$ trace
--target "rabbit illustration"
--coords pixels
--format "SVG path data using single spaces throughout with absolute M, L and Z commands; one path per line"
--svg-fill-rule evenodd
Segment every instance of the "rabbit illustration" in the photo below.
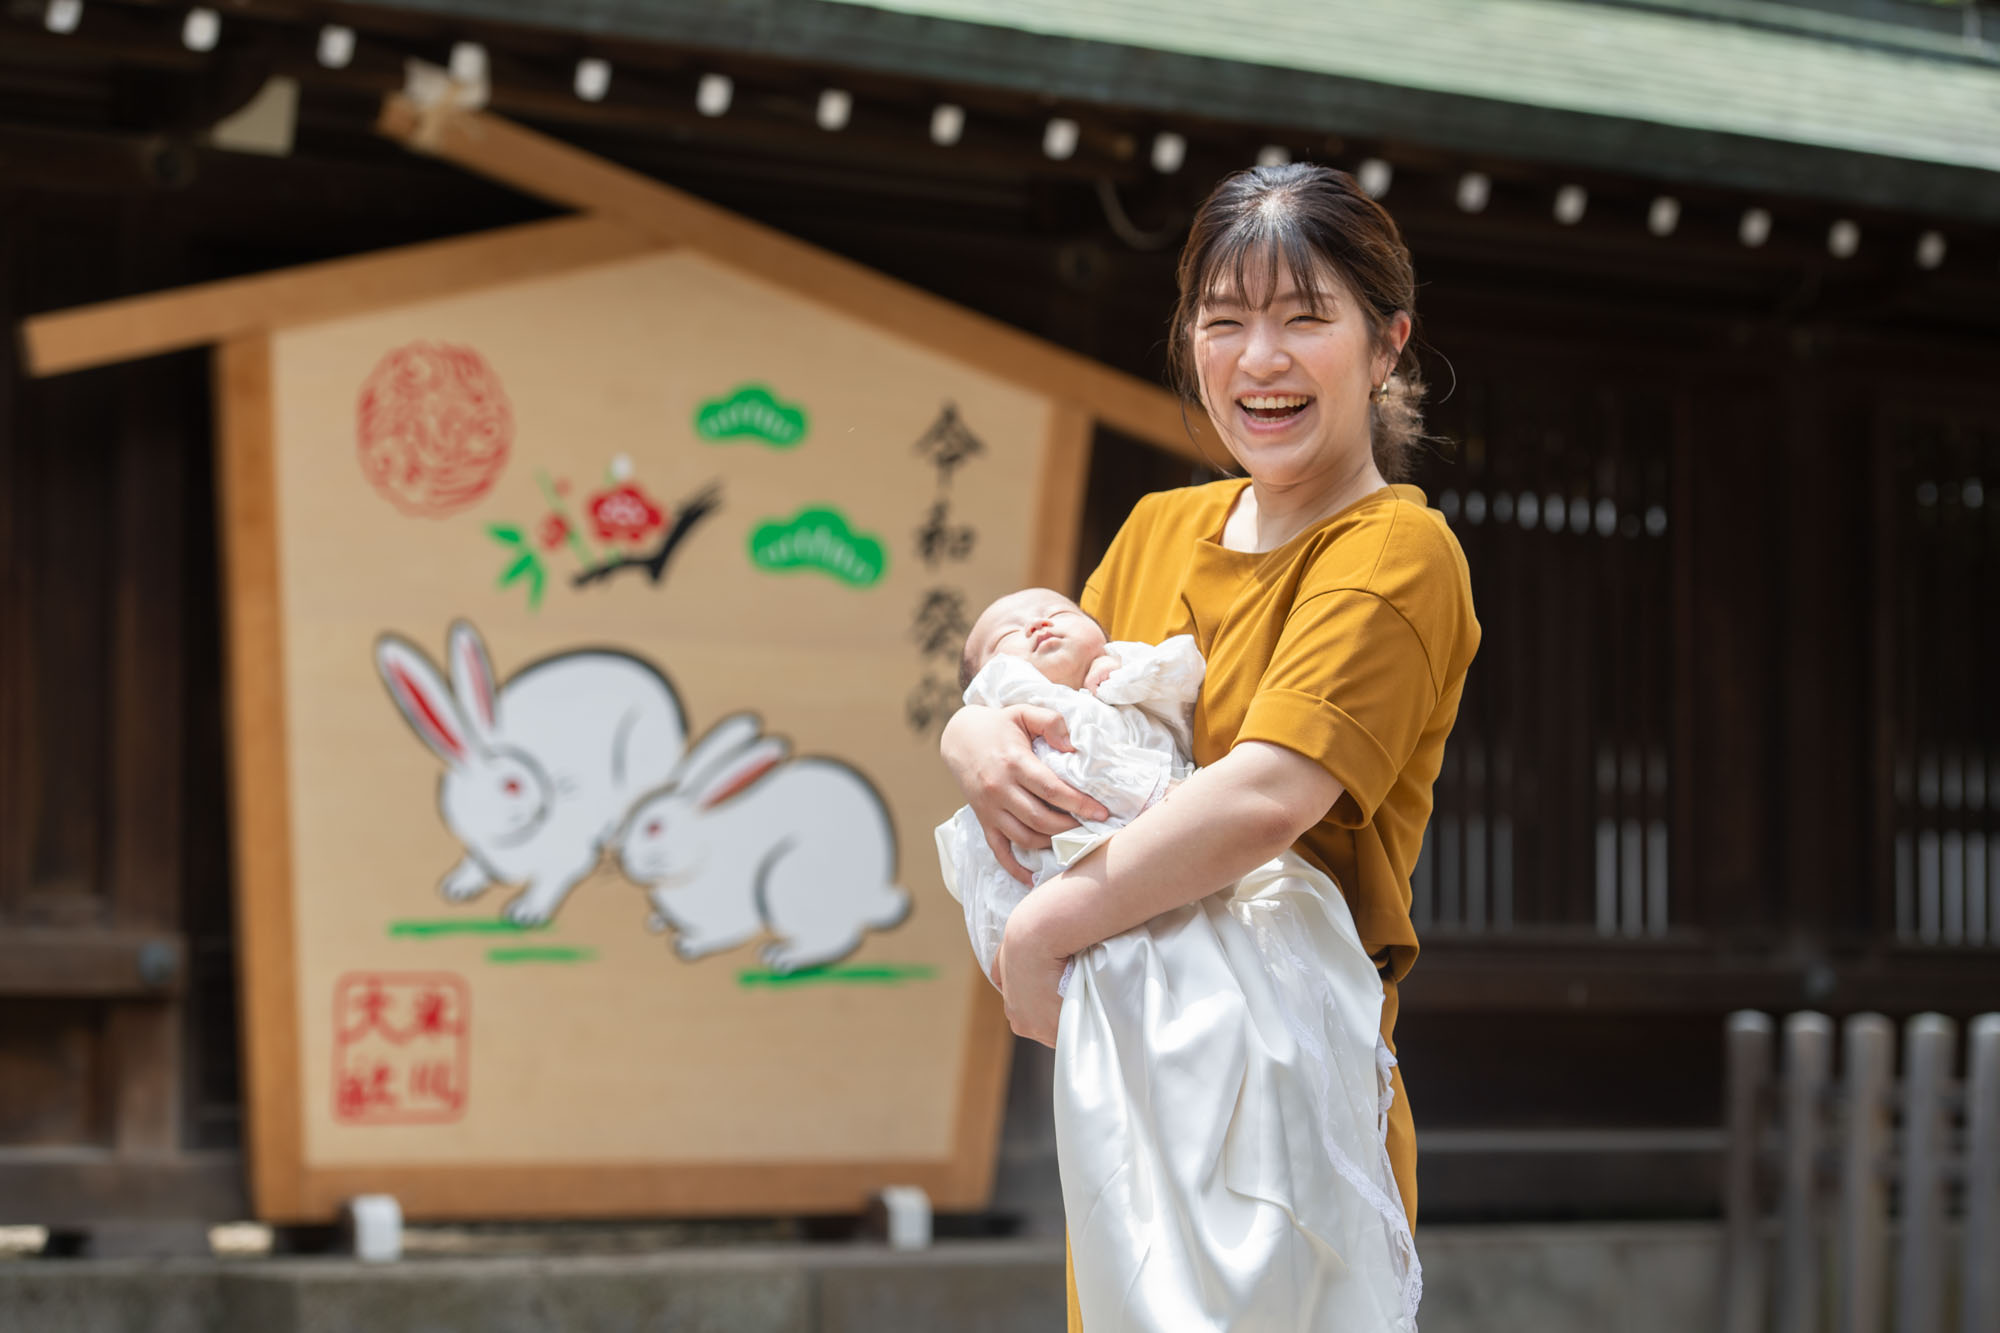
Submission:
M 502 915 L 518 925 L 535 925 L 550 919 L 572 887 L 594 870 L 636 797 L 665 783 L 684 755 L 687 731 L 678 698 L 669 682 L 647 662 L 621 652 L 594 649 L 563 653 L 524 667 L 497 690 L 486 648 L 474 627 L 459 621 L 449 633 L 450 687 L 420 650 L 398 636 L 385 634 L 376 642 L 376 664 L 391 697 L 414 732 L 448 766 L 438 788 L 442 820 L 465 847 L 464 859 L 444 876 L 439 889 L 452 902 L 467 900 L 494 883 L 522 885 Z
M 774 971 L 789 972 L 835 961 L 857 948 L 865 931 L 892 928 L 908 915 L 910 895 L 895 883 L 896 843 L 888 811 L 868 780 L 839 761 L 817 757 L 788 758 L 788 742 L 761 734 L 758 717 L 744 712 L 720 721 L 693 747 L 667 787 L 636 805 L 620 838 L 618 854 L 626 875 L 647 887 L 653 930 L 676 930 L 675 950 L 684 961 L 735 947 L 767 930 L 774 937 L 761 956 Z

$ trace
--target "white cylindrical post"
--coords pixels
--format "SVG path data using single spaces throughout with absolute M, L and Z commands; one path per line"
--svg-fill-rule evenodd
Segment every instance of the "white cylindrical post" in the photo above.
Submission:
M 393 1195 L 359 1195 L 346 1202 L 345 1218 L 355 1257 L 364 1262 L 392 1262 L 401 1258 L 403 1245 L 403 1221 L 399 1203 Z
M 1820 1199 L 1818 1167 L 1822 1140 L 1822 1113 L 1832 1068 L 1833 1022 L 1815 1011 L 1790 1014 L 1785 1021 L 1784 1140 L 1777 1328 L 1780 1333 L 1820 1333 Z
M 1894 1082 L 1894 1027 L 1887 1018 L 1877 1014 L 1858 1014 L 1843 1023 L 1843 1075 L 1846 1122 L 1841 1152 L 1841 1182 L 1839 1236 L 1840 1269 L 1837 1326 L 1840 1333 L 1880 1333 L 1885 1312 L 1887 1190 Z
M 1969 1029 L 1966 1096 L 1966 1156 L 1965 1189 L 1966 1211 L 1963 1240 L 1962 1333 L 1987 1333 L 2000 1328 L 2000 1012 L 1984 1014 L 1974 1019 Z
M 887 1186 L 882 1189 L 878 1197 L 885 1215 L 886 1239 L 891 1249 L 914 1250 L 928 1248 L 932 1241 L 933 1211 L 927 1191 L 915 1186 Z
M 1916 1015 L 1906 1023 L 1904 1046 L 1901 1233 L 1896 1280 L 1895 1330 L 1899 1333 L 1940 1333 L 1944 1274 L 1944 1197 L 1948 1125 L 1946 1105 L 1957 1026 L 1944 1015 L 1931 1013 Z
M 1767 1014 L 1741 1010 L 1729 1016 L 1726 1028 L 1726 1112 L 1728 1132 L 1725 1189 L 1724 1333 L 1762 1333 L 1765 1325 L 1766 1293 L 1762 1231 L 1763 1211 L 1758 1183 L 1764 1109 L 1769 1097 L 1771 1077 L 1772 1023 Z

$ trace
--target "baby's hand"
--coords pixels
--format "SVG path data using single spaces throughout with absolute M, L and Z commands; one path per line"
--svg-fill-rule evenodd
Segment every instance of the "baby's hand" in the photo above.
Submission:
M 1087 669 L 1083 687 L 1094 695 L 1098 688 L 1121 664 L 1113 655 L 1105 654 L 1093 661 Z

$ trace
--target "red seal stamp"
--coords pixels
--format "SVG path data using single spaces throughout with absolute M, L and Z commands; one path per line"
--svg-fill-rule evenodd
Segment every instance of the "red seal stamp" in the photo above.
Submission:
M 417 342 L 387 353 L 362 386 L 358 406 L 358 439 L 361 467 L 373 486 L 406 513 L 417 516 L 444 516 L 473 503 L 491 487 L 507 461 L 513 438 L 512 409 L 491 367 L 471 348 L 449 344 Z
M 349 1124 L 407 1124 L 452 1122 L 462 1117 L 466 1101 L 469 1035 L 469 989 L 463 978 L 451 972 L 427 973 L 349 973 L 337 980 L 334 1001 L 334 1111 L 336 1120 Z

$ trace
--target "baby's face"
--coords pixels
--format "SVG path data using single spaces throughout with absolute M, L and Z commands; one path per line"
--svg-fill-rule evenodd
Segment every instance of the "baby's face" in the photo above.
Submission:
M 1031 589 L 1001 598 L 982 612 L 968 639 L 969 655 L 976 671 L 997 654 L 1022 658 L 1053 683 L 1082 689 L 1090 665 L 1107 651 L 1107 638 L 1099 626 L 1069 599 L 1049 589 Z

